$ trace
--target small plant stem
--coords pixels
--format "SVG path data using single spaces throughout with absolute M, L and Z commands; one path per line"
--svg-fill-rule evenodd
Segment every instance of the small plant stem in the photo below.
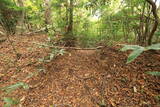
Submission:
M 12 47 L 13 50 L 16 55 L 16 57 L 14 65 L 16 67 L 17 71 L 21 71 L 20 70 L 18 66 L 17 62 L 20 57 L 20 55 L 17 51 L 9 36 L 8 34 L 7 37 L 9 43 Z
M 14 45 L 9 37 L 9 35 L 7 35 L 7 38 L 9 42 L 12 47 L 13 50 L 16 55 L 16 62 L 17 60 L 18 58 L 19 60 L 19 55 L 20 55 L 17 51 Z

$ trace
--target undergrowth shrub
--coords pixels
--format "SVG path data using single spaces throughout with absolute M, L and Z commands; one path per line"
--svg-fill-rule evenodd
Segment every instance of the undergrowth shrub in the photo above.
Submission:
M 1 4 L 0 9 L 0 24 L 4 30 L 5 30 L 7 34 L 14 34 L 16 30 L 16 26 L 21 12 L 22 8 L 18 7 L 15 3 L 10 0 L 0 0 L 0 6 Z
M 79 37 L 79 41 L 78 41 L 80 46 L 83 47 L 91 47 L 95 46 L 96 42 L 97 42 L 96 37 L 91 36 L 87 35 L 83 36 L 81 36 Z

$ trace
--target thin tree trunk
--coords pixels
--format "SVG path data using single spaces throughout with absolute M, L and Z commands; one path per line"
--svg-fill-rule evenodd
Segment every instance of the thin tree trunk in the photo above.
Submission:
M 51 24 L 51 5 L 50 1 L 52 0 L 44 0 L 45 5 L 44 9 L 45 8 L 44 16 L 45 22 L 45 24 L 46 30 L 44 31 L 48 32 L 48 25 Z
M 69 17 L 68 19 L 69 14 L 68 16 L 69 10 L 68 8 L 69 6 L 68 0 L 66 0 L 66 6 L 65 4 L 66 8 L 65 6 L 66 10 L 66 20 L 65 18 L 66 24 L 66 31 L 67 33 L 67 28 L 68 24 L 69 20 L 68 22 Z
M 74 9 L 72 8 L 74 8 L 73 4 L 73 0 L 70 0 L 69 5 L 68 9 L 69 7 L 68 11 L 67 11 L 69 16 L 68 17 L 68 22 L 67 29 L 64 39 L 66 43 L 65 42 L 65 46 L 75 46 L 75 38 L 73 34 L 73 13 Z
M 72 35 L 73 31 L 73 0 L 70 0 L 69 14 L 69 23 L 68 27 L 67 32 L 68 33 Z
M 148 35 L 149 35 L 150 31 L 150 26 L 151 22 L 150 17 L 152 13 L 151 8 L 152 7 L 148 6 L 148 11 L 147 9 L 148 15 L 149 16 L 145 17 L 145 31 L 143 35 L 143 43 L 146 47 L 147 43 Z
M 143 7 L 142 12 L 140 18 L 140 30 L 139 28 L 140 31 L 138 37 L 138 43 L 141 45 L 145 45 L 143 44 L 143 40 L 144 28 L 144 16 L 146 4 L 145 1 Z
M 24 25 L 25 15 L 25 11 L 23 7 L 24 7 L 24 2 L 23 4 L 24 0 L 17 0 L 18 5 L 23 8 L 21 12 L 21 18 L 19 22 L 20 26 L 22 27 L 21 34 L 24 32 Z

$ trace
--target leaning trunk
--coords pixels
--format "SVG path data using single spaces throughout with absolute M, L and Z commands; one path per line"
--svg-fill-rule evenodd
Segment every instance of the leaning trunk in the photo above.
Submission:
M 154 23 L 153 27 L 150 33 L 149 32 L 148 45 L 151 45 L 152 44 L 152 40 L 155 32 L 156 32 L 158 26 L 159 20 L 158 22 L 157 8 L 156 3 L 154 1 L 150 0 L 146 0 L 152 7 L 152 13 L 153 15 L 155 20 Z

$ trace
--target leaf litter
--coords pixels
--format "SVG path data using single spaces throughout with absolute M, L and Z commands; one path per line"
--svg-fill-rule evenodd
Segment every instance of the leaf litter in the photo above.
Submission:
M 130 52 L 121 52 L 119 46 L 107 47 L 107 46 L 102 49 L 92 50 L 74 50 L 70 49 L 63 55 L 58 56 L 49 62 L 40 62 L 39 59 L 47 56 L 51 50 L 48 48 L 40 48 L 35 46 L 32 42 L 47 42 L 45 35 L 38 35 L 34 36 L 12 37 L 17 50 L 21 55 L 20 59 L 17 62 L 17 66 L 21 69 L 18 72 L 13 63 L 15 56 L 12 50 L 11 46 L 8 45 L 7 41 L 2 43 L 0 46 L 0 87 L 5 87 L 14 84 L 18 82 L 24 82 L 29 85 L 30 88 L 26 91 L 27 90 L 18 89 L 8 95 L 7 97 L 13 97 L 17 99 L 20 99 L 22 107 L 50 107 L 54 106 L 59 107 L 157 107 L 160 102 L 159 96 L 160 94 L 160 78 L 155 76 L 149 75 L 145 72 L 152 71 L 160 71 L 160 58 L 159 54 L 150 52 L 145 52 L 133 62 L 129 64 L 126 64 L 127 58 Z M 2 97 L 5 97 L 4 91 L 0 90 L 1 97 Z M 0 106 L 5 105 L 2 98 L 0 100 Z

